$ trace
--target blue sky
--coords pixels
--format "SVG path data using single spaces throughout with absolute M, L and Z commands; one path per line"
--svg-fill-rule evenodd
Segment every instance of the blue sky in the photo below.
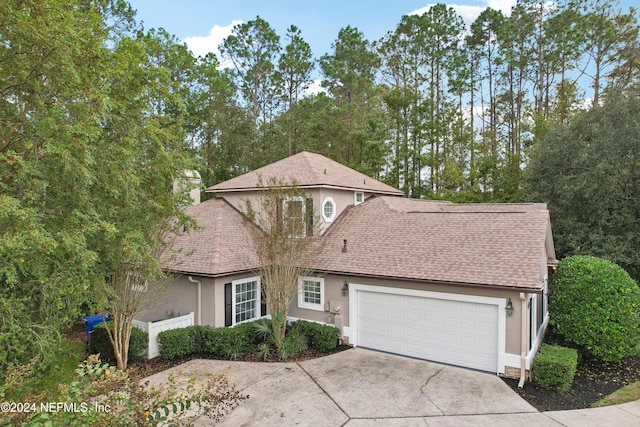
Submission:
M 310 44 L 314 56 L 318 57 L 331 52 L 331 45 L 335 40 L 340 29 L 349 25 L 362 31 L 367 39 L 371 41 L 377 40 L 396 27 L 403 15 L 414 13 L 428 7 L 434 1 L 424 0 L 384 0 L 380 1 L 364 0 L 327 0 L 319 2 L 280 0 L 179 0 L 128 0 L 133 8 L 137 10 L 137 20 L 143 22 L 146 29 L 161 27 L 185 42 L 196 55 L 203 55 L 207 52 L 214 50 L 230 32 L 235 24 L 252 20 L 259 16 L 268 22 L 282 38 L 291 23 L 301 29 L 303 38 Z M 488 6 L 508 12 L 516 0 L 464 0 L 455 5 L 451 4 L 466 21 L 470 22 Z

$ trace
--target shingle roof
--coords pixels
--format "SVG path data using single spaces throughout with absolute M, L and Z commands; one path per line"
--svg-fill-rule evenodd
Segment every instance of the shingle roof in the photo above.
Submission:
M 415 200 L 391 197 L 378 197 L 346 210 L 324 235 L 322 248 L 311 262 L 313 268 L 320 271 L 367 276 L 482 286 L 534 289 L 541 289 L 540 273 L 549 221 L 549 215 L 545 204 L 456 204 L 447 202 Z M 348 251 L 343 253 L 343 242 L 346 238 Z
M 237 272 L 257 269 L 259 264 L 251 243 L 249 232 L 249 225 L 245 223 L 240 213 L 236 209 L 223 199 L 212 199 L 186 209 L 187 213 L 197 222 L 201 229 L 168 239 L 168 243 L 174 252 L 167 251 L 161 258 L 161 263 L 166 270 L 188 274 L 211 276 L 220 276 Z
M 287 183 L 291 183 L 295 181 L 298 186 L 303 188 L 316 187 L 336 187 L 389 195 L 403 195 L 402 191 L 380 182 L 366 175 L 349 168 L 339 163 L 318 154 L 303 151 L 299 153 L 206 189 L 207 192 L 221 193 L 225 192 L 254 190 L 259 187 L 260 177 L 266 182 L 271 178 L 275 178 Z

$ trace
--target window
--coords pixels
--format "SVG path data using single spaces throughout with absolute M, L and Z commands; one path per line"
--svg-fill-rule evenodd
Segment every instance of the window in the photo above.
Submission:
M 313 277 L 300 277 L 299 280 L 298 307 L 313 310 L 324 311 L 324 279 Z
M 260 310 L 260 277 L 249 278 L 237 280 L 232 282 L 233 292 L 233 303 L 232 308 L 233 324 L 241 323 L 259 318 Z
M 322 216 L 325 222 L 332 222 L 336 215 L 336 205 L 334 201 L 331 197 L 327 197 L 324 201 L 322 207 Z
M 289 235 L 293 237 L 300 236 L 304 236 L 306 227 L 305 220 L 305 200 L 301 197 L 291 197 L 293 198 L 283 200 L 283 221 L 284 231 Z
M 364 193 L 362 192 L 354 192 L 354 205 L 357 205 L 364 202 Z

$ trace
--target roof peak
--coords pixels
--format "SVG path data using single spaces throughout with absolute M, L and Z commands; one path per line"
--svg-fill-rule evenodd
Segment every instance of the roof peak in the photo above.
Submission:
M 275 179 L 285 183 L 294 183 L 301 188 L 324 187 L 339 188 L 356 191 L 362 191 L 379 194 L 396 195 L 404 195 L 401 191 L 320 154 L 305 151 L 301 151 L 293 155 L 226 181 L 207 188 L 207 192 L 217 193 L 250 191 L 258 189 L 271 179 Z

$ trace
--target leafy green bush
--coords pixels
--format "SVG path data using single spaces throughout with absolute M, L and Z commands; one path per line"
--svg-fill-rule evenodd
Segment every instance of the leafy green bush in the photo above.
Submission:
M 163 331 L 158 334 L 158 349 L 160 357 L 170 360 L 187 356 L 196 352 L 198 348 L 196 344 L 197 331 L 193 325 L 188 327 Z
M 97 324 L 91 334 L 89 344 L 89 354 L 100 354 L 100 359 L 108 363 L 115 363 L 116 360 L 114 351 L 107 332 L 104 323 Z M 148 333 L 141 330 L 135 327 L 132 327 L 127 359 L 128 363 L 145 358 L 148 347 Z M 112 332 L 113 332 L 113 322 L 107 322 Z
M 308 345 L 311 347 L 316 349 L 321 352 L 326 352 L 335 349 L 341 336 L 340 329 L 334 326 L 321 324 L 302 320 L 297 320 L 292 327 L 298 329 L 302 335 L 306 336 Z
M 255 341 L 255 336 L 250 325 L 242 324 L 232 328 L 214 328 L 210 326 L 190 326 L 161 332 L 158 336 L 160 358 L 173 359 L 188 356 L 194 354 L 206 354 L 211 357 L 235 359 L 251 351 Z
M 624 269 L 609 261 L 591 256 L 573 256 L 564 259 L 559 263 L 551 284 L 549 298 L 550 321 L 556 333 L 565 338 L 567 342 L 582 348 L 586 352 L 606 361 L 618 360 L 625 356 L 638 354 L 638 344 L 640 340 L 640 288 Z
M 533 381 L 543 387 L 556 387 L 558 391 L 565 392 L 570 389 L 573 382 L 576 371 L 578 356 L 577 350 L 556 345 L 543 344 L 538 353 L 534 359 L 533 368 Z

